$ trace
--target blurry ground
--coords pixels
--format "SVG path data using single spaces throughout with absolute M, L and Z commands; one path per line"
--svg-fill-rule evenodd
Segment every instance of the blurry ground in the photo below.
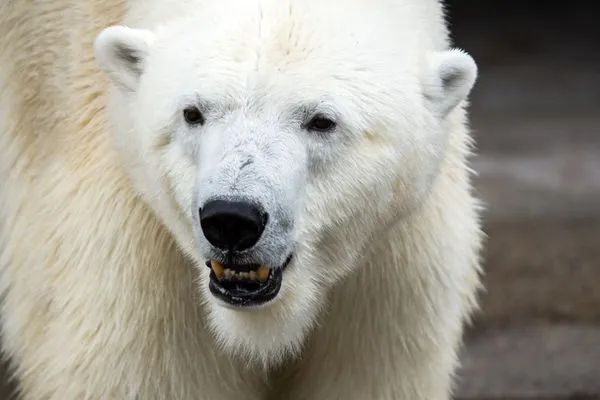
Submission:
M 476 182 L 477 189 L 488 205 L 484 227 L 489 237 L 486 250 L 485 279 L 486 293 L 482 294 L 482 310 L 467 338 L 467 345 L 462 357 L 461 383 L 458 394 L 461 399 L 600 399 L 600 289 L 600 209 L 600 28 L 587 8 L 576 8 L 580 2 L 553 8 L 548 3 L 520 2 L 511 10 L 507 2 L 491 1 L 457 1 L 450 7 L 456 43 L 474 55 L 480 67 L 480 78 L 472 96 L 472 124 L 478 144 L 478 154 L 473 165 L 479 176 Z
M 460 399 L 555 400 L 600 399 L 600 288 L 600 199 L 600 30 L 590 9 L 576 9 L 577 2 L 552 9 L 548 2 L 515 2 L 454 0 L 450 8 L 456 44 L 472 53 L 480 66 L 480 78 L 472 96 L 472 124 L 478 144 L 478 154 L 473 165 L 478 172 L 477 189 L 488 205 L 484 227 L 489 237 L 486 250 L 485 283 L 487 290 L 482 296 L 482 310 L 468 334 L 458 394 Z M 0 400 L 6 400 L 0 387 Z

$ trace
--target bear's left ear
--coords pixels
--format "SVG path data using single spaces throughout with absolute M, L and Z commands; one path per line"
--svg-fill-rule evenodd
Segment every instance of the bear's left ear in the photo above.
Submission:
M 427 99 L 431 102 L 432 106 L 439 116 L 443 118 L 449 113 L 462 101 L 466 99 L 472 88 L 477 77 L 477 65 L 471 56 L 465 52 L 459 49 L 452 49 L 447 51 L 437 52 L 429 55 L 428 60 L 428 74 L 424 83 L 424 92 Z
M 153 33 L 147 30 L 134 29 L 123 26 L 111 26 L 100 32 L 96 38 L 94 44 L 94 53 L 97 61 L 100 68 L 105 71 L 116 85 L 128 91 L 135 91 L 140 77 L 144 69 L 147 56 L 154 37 Z

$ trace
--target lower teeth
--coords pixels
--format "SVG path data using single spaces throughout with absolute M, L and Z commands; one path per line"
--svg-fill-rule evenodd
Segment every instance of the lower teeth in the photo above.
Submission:
M 265 265 L 261 265 L 256 271 L 242 272 L 238 272 L 225 267 L 223 264 L 211 259 L 210 262 L 211 267 L 217 278 L 220 279 L 224 278 L 227 279 L 250 280 L 258 280 L 262 282 L 266 281 L 268 279 L 270 272 L 270 268 Z
M 261 265 L 257 271 L 257 278 L 261 281 L 266 281 L 268 277 L 270 272 L 270 268 L 264 265 Z

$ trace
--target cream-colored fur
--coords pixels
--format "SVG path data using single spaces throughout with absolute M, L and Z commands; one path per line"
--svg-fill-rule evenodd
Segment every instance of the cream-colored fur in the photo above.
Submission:
M 241 312 L 225 309 L 213 302 L 205 289 L 206 269 L 198 267 L 189 225 L 177 205 L 178 198 L 144 194 L 136 168 L 146 168 L 123 154 L 124 145 L 116 146 L 106 110 L 110 81 L 94 61 L 94 41 L 103 28 L 120 23 L 148 29 L 187 13 L 209 1 L 157 0 L 147 1 L 101 0 L 28 2 L 8 0 L 0 3 L 0 290 L 2 297 L 2 336 L 5 353 L 10 357 L 23 399 L 179 399 L 183 400 L 368 399 L 442 400 L 450 397 L 463 325 L 475 307 L 479 267 L 480 234 L 477 201 L 472 197 L 467 164 L 470 142 L 462 101 L 473 83 L 464 84 L 465 92 L 430 93 L 443 116 L 441 125 L 448 138 L 430 186 L 407 187 L 407 180 L 399 180 L 394 195 L 399 199 L 407 199 L 407 191 L 421 192 L 419 203 L 393 220 L 376 220 L 386 212 L 374 211 L 381 198 L 353 199 L 374 222 L 370 238 L 361 243 L 359 226 L 327 238 L 327 231 L 317 231 L 333 254 L 319 253 L 315 244 L 292 267 L 282 301 L 265 310 Z M 407 24 L 418 27 L 419 46 L 441 51 L 448 47 L 440 6 L 433 0 L 377 0 L 382 8 L 392 3 L 407 4 Z M 360 151 L 370 152 L 383 137 L 368 133 Z M 449 56 L 438 63 L 475 71 L 471 65 L 461 65 Z M 345 213 L 332 202 L 326 209 L 343 221 Z M 315 272 L 308 264 L 319 264 L 319 258 L 332 269 Z M 282 351 L 268 352 L 269 342 L 281 341 Z M 441 83 L 418 76 L 434 88 Z M 298 314 L 286 321 L 285 309 Z M 428 159 L 412 159 L 413 163 L 428 163 Z M 311 283 L 318 278 L 326 282 L 321 286 Z

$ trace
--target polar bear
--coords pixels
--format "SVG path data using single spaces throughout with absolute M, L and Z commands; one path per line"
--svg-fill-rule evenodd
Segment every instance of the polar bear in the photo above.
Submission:
M 478 73 L 471 55 L 450 46 L 442 5 L 436 0 L 91 0 L 85 1 L 51 0 L 40 2 L 7 2 L 0 7 L 0 286 L 2 296 L 2 339 L 23 399 L 175 399 L 188 400 L 347 399 L 449 399 L 464 325 L 476 307 L 481 241 L 478 201 L 472 193 L 468 158 L 472 151 L 465 103 Z

